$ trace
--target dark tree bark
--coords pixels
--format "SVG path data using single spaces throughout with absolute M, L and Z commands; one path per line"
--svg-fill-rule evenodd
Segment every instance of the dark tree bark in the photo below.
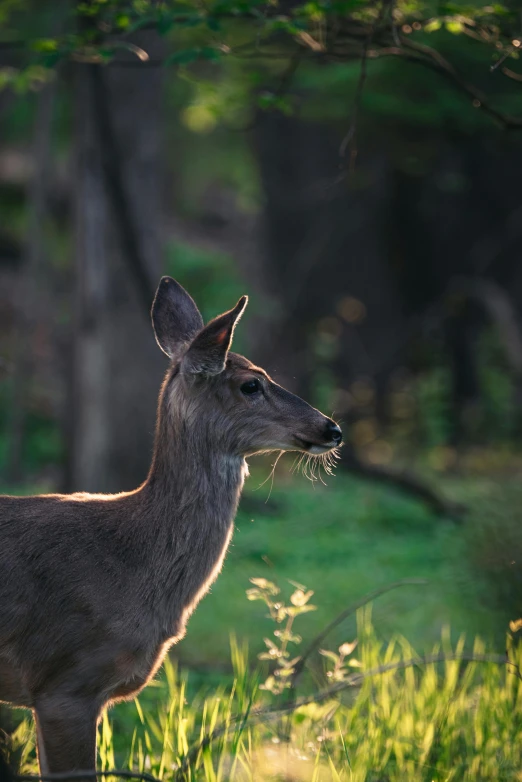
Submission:
M 148 307 L 152 304 L 152 292 L 162 271 L 162 159 L 161 126 L 162 69 L 118 68 L 102 69 L 97 66 L 77 66 L 78 153 L 77 222 L 77 321 L 71 447 L 73 457 L 70 488 L 97 491 L 130 490 L 145 478 L 151 454 L 156 402 L 164 364 L 151 329 Z M 135 41 L 149 52 L 160 46 L 154 33 L 144 33 Z
M 386 157 L 375 153 L 363 160 L 355 177 L 348 181 L 338 175 L 338 140 L 329 128 L 274 114 L 262 115 L 256 126 L 254 143 L 266 199 L 265 210 L 261 226 L 267 238 L 264 247 L 263 278 L 256 280 L 275 303 L 276 317 L 265 321 L 258 329 L 257 349 L 263 363 L 271 370 L 275 366 L 284 383 L 309 396 L 309 380 L 317 369 L 317 361 L 311 349 L 313 333 L 321 319 L 328 318 L 337 332 L 337 348 L 330 361 L 338 384 L 345 387 L 360 377 L 371 378 L 384 400 L 388 373 L 396 367 L 404 350 L 409 332 L 409 322 L 404 313 L 401 291 L 388 259 L 389 237 L 383 228 L 389 221 L 391 184 Z M 341 466 L 362 479 L 388 484 L 424 502 L 437 514 L 460 519 L 463 509 L 446 500 L 414 475 L 363 463 L 348 443 L 341 453 Z M 351 322 L 343 305 L 348 297 L 363 306 L 364 316 Z
M 254 145 L 266 199 L 263 218 L 265 286 L 274 302 L 277 317 L 259 329 L 261 357 L 276 365 L 285 381 L 304 393 L 318 367 L 311 345 L 321 321 L 327 318 L 335 335 L 329 363 L 341 387 L 345 387 L 362 376 L 374 379 L 376 387 L 385 388 L 385 375 L 393 368 L 404 345 L 406 322 L 401 307 L 400 292 L 387 262 L 387 237 L 382 227 L 388 223 L 390 182 L 388 162 L 383 154 L 373 152 L 362 157 L 355 174 L 347 176 L 339 172 L 339 152 L 340 134 L 326 124 L 306 122 L 276 114 L 264 114 L 255 126 Z M 356 322 L 346 317 L 345 301 L 349 298 L 361 303 L 365 314 Z
M 75 242 L 76 268 L 75 324 L 70 439 L 70 473 L 66 477 L 66 489 L 106 491 L 111 488 L 110 465 L 111 411 L 110 386 L 110 323 L 109 310 L 111 305 L 109 232 L 110 208 L 104 183 L 102 157 L 94 107 L 93 83 L 89 70 L 95 66 L 78 65 L 75 76 L 76 120 L 76 184 L 75 202 L 76 238 Z
M 46 212 L 47 188 L 55 89 L 55 85 L 51 84 L 42 89 L 37 98 L 32 155 L 33 171 L 27 188 L 28 231 L 16 293 L 16 305 L 17 331 L 14 337 L 14 352 L 12 388 L 12 396 L 8 421 L 8 445 L 7 480 L 15 484 L 23 478 L 22 461 L 27 412 L 29 403 L 29 389 L 32 373 L 35 332 L 42 309 L 41 303 L 44 296 L 45 281 L 44 266 L 45 256 L 44 223 Z

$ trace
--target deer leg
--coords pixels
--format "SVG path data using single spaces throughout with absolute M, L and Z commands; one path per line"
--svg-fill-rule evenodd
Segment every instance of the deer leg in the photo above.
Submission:
M 35 705 L 35 716 L 37 728 L 38 748 L 38 756 L 41 773 L 56 773 L 74 771 L 94 771 L 96 767 L 96 739 L 98 707 L 90 701 L 55 697 L 41 700 Z

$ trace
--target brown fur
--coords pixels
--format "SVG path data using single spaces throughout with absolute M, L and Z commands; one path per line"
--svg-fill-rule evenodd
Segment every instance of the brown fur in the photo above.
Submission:
M 272 382 L 265 372 L 241 356 L 229 352 L 234 327 L 245 306 L 246 299 L 205 327 L 193 301 L 177 283 L 165 277 L 160 284 L 153 308 L 153 322 L 159 345 L 172 358 L 159 399 L 154 455 L 147 480 L 135 491 L 113 495 L 79 494 L 0 498 L 0 700 L 33 709 L 37 726 L 39 760 L 42 773 L 95 769 L 96 723 L 105 704 L 136 695 L 157 671 L 169 646 L 184 634 L 186 621 L 221 569 L 247 468 L 244 456 L 267 450 L 327 451 L 340 443 L 340 430 L 324 415 Z M 256 379 L 261 390 L 248 396 L 240 387 Z

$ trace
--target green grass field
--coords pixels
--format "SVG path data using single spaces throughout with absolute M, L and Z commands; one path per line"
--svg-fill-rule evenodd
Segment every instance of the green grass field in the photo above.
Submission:
M 314 599 L 322 609 L 303 618 L 305 635 L 312 635 L 352 601 L 383 585 L 404 578 L 426 578 L 428 583 L 421 587 L 405 587 L 379 599 L 374 606 L 374 620 L 383 639 L 397 633 L 403 634 L 419 649 L 429 648 L 440 636 L 442 626 L 449 625 L 456 634 L 479 635 L 503 644 L 508 615 L 493 611 L 484 594 L 486 587 L 469 564 L 468 550 L 470 535 L 489 505 L 496 502 L 497 484 L 479 479 L 444 484 L 442 488 L 453 497 L 470 502 L 471 514 L 463 526 L 432 515 L 424 506 L 395 491 L 367 484 L 341 473 L 328 479 L 328 486 L 289 474 L 290 461 L 280 464 L 269 499 L 270 483 L 258 488 L 268 471 L 258 468 L 248 480 L 236 523 L 234 538 L 221 575 L 189 623 L 187 636 L 173 651 L 181 662 L 203 667 L 225 664 L 229 656 L 229 636 L 232 631 L 249 641 L 252 650 L 260 649 L 267 622 L 260 606 L 256 610 L 243 599 L 251 577 L 263 577 L 283 583 L 287 578 L 300 582 L 316 592 Z M 341 642 L 353 627 L 340 630 L 333 640 Z
M 522 757 L 522 681 L 502 664 L 438 663 L 379 674 L 333 697 L 304 705 L 291 715 L 252 719 L 251 711 L 280 708 L 285 696 L 258 688 L 270 671 L 257 658 L 276 627 L 263 603 L 245 599 L 253 577 L 277 582 L 286 601 L 297 581 L 315 592 L 311 600 L 318 609 L 296 618 L 296 630 L 304 640 L 290 651 L 297 655 L 323 627 L 347 606 L 372 591 L 403 578 L 423 578 L 425 585 L 403 586 L 377 598 L 371 608 L 352 615 L 320 645 L 336 654 L 341 644 L 358 639 L 357 666 L 326 677 L 333 660 L 315 653 L 297 696 L 307 696 L 350 675 L 425 654 L 474 653 L 504 654 L 509 619 L 517 619 L 518 581 L 505 576 L 522 550 L 518 510 L 522 496 L 516 476 L 437 478 L 438 488 L 451 498 L 466 503 L 470 511 L 463 525 L 433 515 L 422 505 L 391 489 L 369 485 L 342 473 L 328 479 L 327 487 L 290 472 L 291 460 L 280 462 L 272 490 L 269 482 L 259 487 L 269 472 L 269 462 L 255 464 L 240 506 L 233 542 L 220 577 L 189 622 L 187 635 L 173 651 L 165 672 L 133 702 L 116 706 L 100 725 L 100 767 L 141 769 L 163 779 L 214 782 L 260 780 L 359 782 L 521 780 Z M 13 744 L 23 748 L 23 769 L 36 770 L 31 729 L 28 720 L 21 722 Z M 200 740 L 217 729 L 220 734 L 198 753 Z M 520 661 L 514 648 L 511 659 Z M 185 761 L 185 776 L 178 771 Z
M 446 632 L 432 650 L 435 659 L 421 662 L 407 640 L 399 636 L 384 644 L 372 624 L 370 607 L 358 611 L 356 657 L 350 650 L 343 666 L 332 680 L 333 661 L 324 657 L 323 676 L 316 675 L 316 688 L 324 697 L 306 696 L 289 712 L 280 711 L 285 708 L 285 692 L 279 695 L 258 689 L 260 679 L 252 670 L 246 650 L 232 644 L 233 680 L 225 677 L 219 686 L 191 687 L 190 680 L 167 660 L 162 676 L 137 701 L 121 704 L 102 718 L 99 730 L 99 765 L 102 770 L 126 768 L 172 782 L 405 782 L 490 782 L 518 782 L 522 760 L 522 703 L 521 650 L 509 648 L 509 658 L 519 669 L 505 665 L 501 655 L 494 663 L 483 660 L 489 649 L 477 638 L 472 651 L 480 661 L 462 661 L 464 638 L 452 644 Z M 22 750 L 22 771 L 35 773 L 34 736 L 26 719 L 13 737 L 14 750 Z M 324 695 L 326 683 L 343 689 Z

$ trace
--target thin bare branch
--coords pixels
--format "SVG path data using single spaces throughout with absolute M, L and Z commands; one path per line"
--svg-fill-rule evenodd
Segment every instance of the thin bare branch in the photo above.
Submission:
M 449 80 L 463 93 L 471 98 L 475 108 L 480 109 L 498 122 L 507 130 L 522 129 L 522 118 L 507 114 L 494 107 L 480 90 L 462 76 L 453 65 L 436 50 L 431 47 L 408 40 L 403 44 L 405 48 L 389 47 L 374 50 L 368 53 L 368 56 L 375 59 L 380 57 L 391 56 L 400 57 L 408 61 L 439 73 Z
M 360 66 L 360 72 L 353 102 L 352 115 L 348 131 L 342 141 L 339 150 L 340 156 L 344 158 L 348 147 L 355 138 L 357 127 L 357 121 L 362 99 L 362 95 L 367 76 L 367 70 L 368 52 L 374 38 L 377 29 L 381 23 L 386 9 L 386 2 L 383 0 L 378 17 L 372 25 L 368 34 L 364 40 L 362 50 Z M 356 157 L 357 153 L 356 145 L 353 146 L 351 157 L 352 160 Z
M 464 520 L 467 510 L 466 506 L 445 498 L 427 483 L 422 480 L 417 476 L 405 470 L 398 470 L 380 465 L 369 464 L 362 462 L 351 449 L 345 448 L 341 453 L 340 466 L 349 472 L 363 479 L 386 484 L 406 493 L 418 500 L 425 503 L 436 515 L 451 519 L 455 522 L 460 523 Z
M 517 73 L 514 71 L 504 66 L 501 70 L 504 75 L 513 80 L 520 82 L 522 82 L 522 74 Z
M 428 583 L 426 579 L 417 579 L 403 579 L 384 586 L 369 593 L 353 603 L 344 610 L 325 627 L 311 642 L 304 652 L 299 661 L 296 665 L 291 680 L 291 688 L 294 689 L 308 659 L 313 652 L 317 650 L 325 638 L 329 635 L 331 631 L 360 608 L 372 601 L 378 597 L 402 586 L 417 585 L 425 585 Z
M 276 99 L 284 97 L 289 90 L 298 68 L 303 59 L 304 55 L 302 49 L 297 49 L 292 55 L 289 60 L 281 75 L 279 83 L 273 94 Z M 257 125 L 259 121 L 259 114 L 248 123 L 238 128 L 227 126 L 227 130 L 238 132 L 247 132 L 253 130 Z

